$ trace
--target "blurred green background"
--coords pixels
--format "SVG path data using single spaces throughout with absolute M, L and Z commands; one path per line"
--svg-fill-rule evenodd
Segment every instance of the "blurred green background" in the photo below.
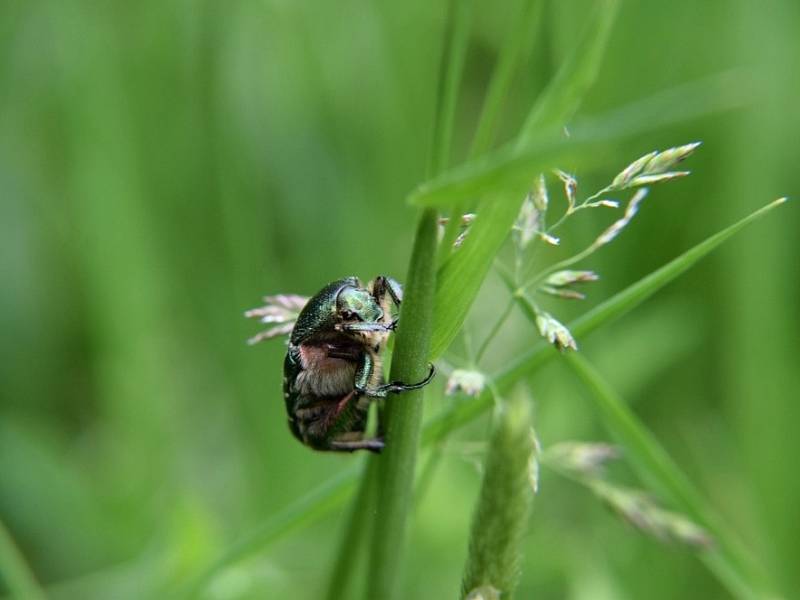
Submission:
M 444 12 L 437 3 L 152 1 L 105 3 L 68 0 L 9 0 L 0 5 L 0 516 L 53 598 L 162 598 L 266 517 L 361 458 L 313 453 L 290 437 L 279 391 L 283 344 L 244 345 L 259 327 L 241 316 L 267 292 L 313 293 L 326 282 L 345 275 L 404 277 L 417 213 L 402 200 L 425 176 Z M 581 341 L 582 349 L 621 392 L 791 597 L 800 586 L 800 438 L 799 210 L 791 204 L 753 227 L 629 316 Z M 723 71 L 750 97 L 748 106 L 614 144 L 591 173 L 569 163 L 587 192 L 598 189 L 631 160 L 651 150 L 702 139 L 704 144 L 690 162 L 692 177 L 656 189 L 629 230 L 585 265 L 603 274 L 586 304 L 569 308 L 574 315 L 621 289 L 710 234 L 780 195 L 797 195 L 800 179 L 800 5 L 795 0 L 624 3 L 598 81 L 581 110 L 588 116 Z M 692 553 L 645 538 L 621 523 L 575 485 L 545 472 L 526 543 L 520 598 L 728 598 Z M 457 593 L 479 478 L 472 443 L 485 439 L 485 419 L 450 441 L 432 487 L 411 523 L 404 598 L 447 598 Z M 340 509 L 222 574 L 208 589 L 208 598 L 318 598 L 324 589 L 344 514 Z M 530 104 L 575 41 L 592 2 L 548 2 L 503 114 L 500 141 L 511 140 Z M 456 126 L 455 159 L 465 155 L 489 75 L 517 4 L 478 2 Z M 543 445 L 569 439 L 605 439 L 582 388 L 558 365 L 530 380 Z M 493 347 L 493 368 L 537 339 L 520 315 Z M 490 278 L 467 326 L 477 336 L 506 301 L 501 283 Z M 581 218 L 574 240 L 605 225 L 603 214 Z M 426 399 L 427 415 L 458 399 L 441 398 L 440 385 Z

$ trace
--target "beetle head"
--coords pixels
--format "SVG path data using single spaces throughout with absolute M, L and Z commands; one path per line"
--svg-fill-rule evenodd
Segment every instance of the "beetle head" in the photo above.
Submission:
M 362 288 L 344 287 L 338 294 L 336 302 L 336 310 L 339 318 L 343 324 L 358 323 L 378 323 L 383 317 L 383 310 L 372 295 L 366 290 Z

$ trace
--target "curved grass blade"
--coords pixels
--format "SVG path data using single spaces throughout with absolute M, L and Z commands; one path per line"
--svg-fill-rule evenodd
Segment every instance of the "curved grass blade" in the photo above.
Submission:
M 679 86 L 595 117 L 581 119 L 572 126 L 569 139 L 557 127 L 548 129 L 522 149 L 509 144 L 485 156 L 448 171 L 436 178 L 420 185 L 409 197 L 410 204 L 441 207 L 483 196 L 490 192 L 498 193 L 528 185 L 533 175 L 558 163 L 580 159 L 585 166 L 602 159 L 603 151 L 610 142 L 678 123 L 745 106 L 752 100 L 752 86 L 742 85 L 742 73 L 725 73 Z
M 450 158 L 450 151 L 460 85 L 467 53 L 470 32 L 473 0 L 451 1 L 448 9 L 449 13 L 448 17 L 449 29 L 445 37 L 446 45 L 441 57 L 442 62 L 440 69 L 441 76 L 438 82 L 436 113 L 434 117 L 434 136 L 429 168 L 432 174 L 437 175 L 447 168 Z
M 46 596 L 22 554 L 17 547 L 4 524 L 0 520 L 0 582 L 4 582 L 13 598 L 28 600 L 44 600 Z
M 228 567 L 249 557 L 283 536 L 307 524 L 312 523 L 338 506 L 349 496 L 360 470 L 354 466 L 337 475 L 267 519 L 231 546 L 197 576 L 188 587 L 184 597 L 189 598 L 197 597 L 214 577 Z
M 575 114 L 589 89 L 596 81 L 607 44 L 620 4 L 619 0 L 604 0 L 598 3 L 578 42 L 553 78 L 532 108 L 517 139 L 517 146 L 523 148 L 531 143 L 541 131 L 554 126 L 562 126 Z
M 763 207 L 732 225 L 713 235 L 663 266 L 596 307 L 567 326 L 575 337 L 579 338 L 631 310 L 690 268 L 698 261 L 742 229 L 787 200 L 783 197 Z M 423 432 L 423 441 L 430 442 L 441 439 L 451 431 L 473 420 L 492 406 L 490 394 L 483 393 L 478 396 L 453 405 L 446 411 L 428 422 Z M 541 341 L 530 351 L 515 361 L 512 365 L 495 377 L 495 385 L 502 392 L 508 389 L 514 382 L 539 368 L 557 355 L 555 348 Z
M 500 111 L 511 85 L 515 69 L 526 44 L 541 23 L 542 0 L 524 0 L 520 15 L 513 15 L 509 33 L 501 50 L 489 84 L 469 153 L 470 159 L 488 151 L 494 140 Z
M 528 39 L 539 25 L 542 5 L 542 0 L 523 0 L 520 14 L 511 15 L 512 21 L 510 32 L 501 50 L 490 81 L 468 156 L 471 159 L 488 151 L 493 142 L 500 110 L 511 86 L 513 74 Z M 469 201 L 454 204 L 450 210 L 450 219 L 445 228 L 439 250 L 438 264 L 442 266 L 452 253 L 453 245 L 459 233 L 459 216 L 470 211 Z
M 498 202 L 488 199 L 481 203 L 475 221 L 471 224 L 469 234 L 462 245 L 439 270 L 434 305 L 434 327 L 431 340 L 431 359 L 435 360 L 446 350 L 459 331 L 468 312 L 499 250 L 503 244 L 517 216 L 524 192 L 523 187 L 516 196 L 517 202 L 508 201 Z
M 703 497 L 652 434 L 586 359 L 577 353 L 570 353 L 562 357 L 588 388 L 604 425 L 625 449 L 625 454 L 644 481 L 651 487 L 711 533 L 714 543 L 713 547 L 699 554 L 700 558 L 732 595 L 743 600 L 753 600 L 775 596 L 761 568 L 757 566 L 729 526 L 720 520 L 708 505 Z

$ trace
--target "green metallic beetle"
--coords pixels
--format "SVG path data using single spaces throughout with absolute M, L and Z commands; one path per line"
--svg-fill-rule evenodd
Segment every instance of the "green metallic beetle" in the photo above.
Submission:
M 348 277 L 330 283 L 309 300 L 300 313 L 292 331 L 284 364 L 283 392 L 291 431 L 303 443 L 317 450 L 328 451 L 353 451 L 361 449 L 379 452 L 384 445 L 381 437 L 364 439 L 369 405 L 375 398 L 385 398 L 388 394 L 421 388 L 430 382 L 435 372 L 433 365 L 428 376 L 422 381 L 412 384 L 400 382 L 384 383 L 381 362 L 381 355 L 389 335 L 396 328 L 397 320 L 392 317 L 392 305 L 399 306 L 402 299 L 402 287 L 390 277 L 379 276 L 364 286 L 357 277 Z

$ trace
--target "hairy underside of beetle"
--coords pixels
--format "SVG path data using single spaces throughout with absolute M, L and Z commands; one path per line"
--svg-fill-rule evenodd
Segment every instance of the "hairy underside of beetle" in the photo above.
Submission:
M 342 337 L 303 343 L 297 348 L 300 370 L 291 388 L 296 395 L 293 426 L 301 439 L 313 446 L 320 445 L 325 446 L 326 440 L 353 441 L 360 439 L 366 426 L 367 413 L 371 398 L 355 392 L 355 383 L 358 368 L 366 352 L 371 355 L 373 367 L 367 382 L 367 387 L 372 388 L 382 383 L 381 359 L 376 351 L 349 338 Z

